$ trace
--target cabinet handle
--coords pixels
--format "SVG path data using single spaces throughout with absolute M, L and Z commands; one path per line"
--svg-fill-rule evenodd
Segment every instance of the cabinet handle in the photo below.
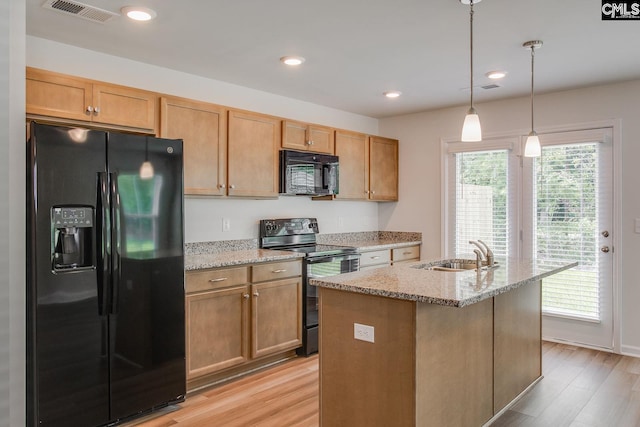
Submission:
M 253 296 L 258 297 L 259 297 L 259 293 L 257 291 L 253 293 Z
M 375 191 L 371 191 L 371 194 L 375 194 Z
M 410 251 L 406 251 L 401 254 L 405 255 L 409 255 L 413 253 Z
M 368 190 L 364 192 L 366 193 L 364 194 L 370 194 L 370 191 Z
M 307 145 L 311 146 L 312 144 L 313 146 L 314 142 L 313 140 L 309 140 L 308 142 L 307 140 Z
M 381 257 L 379 256 L 371 256 L 370 259 L 374 259 L 372 260 L 378 259 Z
M 276 273 L 282 273 L 288 271 L 285 269 L 276 269 L 278 270 L 274 270 L 271 272 Z
M 100 109 L 99 107 L 95 107 L 94 110 L 94 114 L 97 115 L 100 113 Z
M 226 276 L 221 278 L 211 279 L 208 281 L 213 283 L 217 282 L 221 282 L 227 280 Z
M 89 113 L 93 112 L 93 107 L 89 105 L 88 107 L 87 105 L 86 111 Z
M 250 297 L 250 295 L 245 293 L 244 295 L 243 293 L 243 298 L 245 299 L 249 299 Z
M 231 189 L 235 189 L 235 185 L 233 184 L 229 186 Z
M 219 188 L 223 189 L 226 188 L 225 184 L 221 184 L 220 183 Z

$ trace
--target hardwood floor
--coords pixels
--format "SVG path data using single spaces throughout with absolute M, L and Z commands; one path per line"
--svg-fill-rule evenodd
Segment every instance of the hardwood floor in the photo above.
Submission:
M 640 427 L 640 359 L 556 343 L 543 342 L 543 379 L 526 395 L 509 410 L 493 423 L 494 427 L 502 426 L 543 427 Z M 179 409 L 127 425 L 142 427 L 188 426 L 201 427 L 223 426 L 228 427 L 254 426 L 267 427 L 303 426 L 318 427 L 318 360 L 315 356 L 308 358 L 298 358 L 281 364 L 269 369 L 189 396 Z

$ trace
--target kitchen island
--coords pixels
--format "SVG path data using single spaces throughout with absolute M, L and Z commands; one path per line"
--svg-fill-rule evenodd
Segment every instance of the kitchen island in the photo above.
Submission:
M 442 261 L 426 262 L 334 276 L 311 281 L 320 288 L 320 419 L 322 426 L 483 426 L 541 378 L 541 279 L 577 265 L 573 263 L 546 265 L 512 259 L 502 259 L 497 268 L 483 270 L 435 271 L 428 268 Z

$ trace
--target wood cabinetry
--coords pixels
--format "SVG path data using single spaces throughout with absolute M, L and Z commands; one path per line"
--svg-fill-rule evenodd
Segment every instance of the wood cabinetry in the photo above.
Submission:
M 261 360 L 299 347 L 302 342 L 302 292 L 301 261 L 295 260 L 282 262 L 258 264 L 250 266 L 193 271 L 186 272 L 186 350 L 187 381 L 189 390 L 205 384 L 210 378 L 224 378 L 224 373 L 234 369 L 233 374 L 238 374 L 243 369 L 254 368 Z
M 393 201 L 398 200 L 398 141 L 393 139 L 372 136 L 340 130 L 336 132 L 335 140 L 336 152 L 340 160 L 340 182 L 339 193 L 335 198 L 342 199 L 384 201 Z
M 369 158 L 369 189 L 370 193 L 368 197 L 372 200 L 383 201 L 393 201 L 398 200 L 398 141 L 393 139 L 373 136 L 370 137 Z
M 230 110 L 228 114 L 228 148 L 227 152 L 228 160 L 228 195 L 233 196 L 258 197 L 278 197 L 278 170 L 279 166 L 278 151 L 281 136 L 280 119 L 271 116 L 235 110 Z
M 160 97 L 160 137 L 174 139 L 182 139 L 184 143 L 184 192 L 188 195 L 226 195 L 226 172 L 227 148 L 226 109 L 222 106 L 175 97 Z
M 157 121 L 157 108 L 158 96 L 154 93 L 137 89 L 84 79 L 32 68 L 26 68 L 26 111 L 28 115 L 59 118 L 74 121 L 90 122 L 94 124 L 105 125 L 111 125 L 155 133 Z
M 339 192 L 336 196 L 337 199 L 366 200 L 369 198 L 369 151 L 368 136 L 364 134 L 345 131 L 337 130 L 335 134 L 335 153 L 339 158 Z
M 391 265 L 391 253 L 389 249 L 382 249 L 384 250 L 365 251 L 361 251 L 360 266 L 360 270 L 365 270 L 386 267 Z
M 290 120 L 282 120 L 282 148 L 304 151 L 309 151 L 321 153 L 334 154 L 334 130 L 329 127 L 304 123 Z
M 392 264 L 395 265 L 405 263 L 411 263 L 420 260 L 420 245 L 415 245 L 399 248 L 395 248 L 391 250 L 391 256 Z

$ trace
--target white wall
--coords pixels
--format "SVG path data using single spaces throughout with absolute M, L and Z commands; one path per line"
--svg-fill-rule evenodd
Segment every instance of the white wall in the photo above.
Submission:
M 640 275 L 635 267 L 640 249 L 640 234 L 634 233 L 634 218 L 640 218 L 640 168 L 638 164 L 640 157 L 640 81 L 628 82 L 546 94 L 536 95 L 536 129 L 539 133 L 582 123 L 621 119 L 622 125 L 621 149 L 622 153 L 622 175 L 620 229 L 615 252 L 621 263 L 618 285 L 621 292 L 621 352 L 640 356 L 640 312 Z M 441 139 L 458 139 L 467 106 L 452 108 L 380 120 L 380 132 L 400 139 L 400 202 L 392 205 L 379 205 L 380 229 L 408 229 L 423 232 L 423 257 L 439 256 L 441 251 L 442 208 L 441 203 Z M 485 137 L 502 134 L 528 134 L 530 124 L 529 97 L 477 104 Z
M 165 93 L 298 120 L 312 122 L 365 133 L 378 134 L 378 123 L 375 119 L 209 79 L 87 50 L 43 39 L 27 36 L 27 65 L 68 74 Z M 187 197 L 185 203 L 185 238 L 187 242 L 258 238 L 258 220 L 262 218 L 308 216 L 318 217 L 321 233 L 344 231 L 372 231 L 378 229 L 378 208 L 376 203 L 339 201 L 327 202 L 312 201 L 307 197 L 282 197 L 276 200 L 255 200 L 221 199 Z M 222 233 L 222 218 L 231 218 L 231 231 Z M 340 218 L 343 226 L 338 226 Z
M 0 1 L 0 87 L 0 269 L 0 426 L 19 426 L 24 424 L 25 398 L 25 246 L 25 152 L 24 139 L 25 133 L 24 114 L 25 16 L 25 0 Z

